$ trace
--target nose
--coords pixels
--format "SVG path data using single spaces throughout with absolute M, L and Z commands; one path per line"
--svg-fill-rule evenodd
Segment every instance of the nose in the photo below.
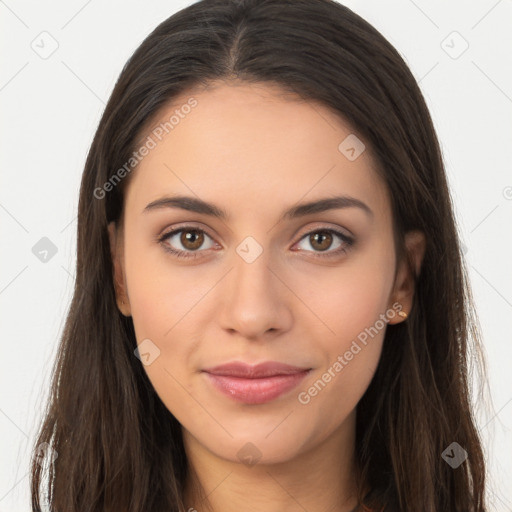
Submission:
M 221 327 L 233 335 L 237 334 L 241 337 L 253 340 L 258 340 L 270 337 L 275 337 L 291 328 L 293 321 L 292 306 L 293 294 L 286 285 L 283 278 L 284 271 L 278 269 L 269 259 L 267 252 L 264 252 L 251 263 L 234 253 L 233 262 L 234 268 L 230 271 L 221 287 L 219 300 L 221 305 L 220 317 Z

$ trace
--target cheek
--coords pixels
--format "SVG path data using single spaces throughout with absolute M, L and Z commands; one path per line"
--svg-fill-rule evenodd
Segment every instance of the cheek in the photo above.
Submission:
M 190 366 L 191 358 L 196 346 L 197 333 L 192 332 L 188 316 L 194 314 L 194 308 L 200 298 L 200 290 L 192 287 L 183 288 L 185 284 L 177 271 L 174 275 L 164 268 L 154 265 L 146 267 L 141 260 L 134 259 L 131 270 L 127 264 L 127 272 L 132 271 L 130 279 L 127 283 L 129 292 L 131 311 L 135 334 L 139 349 L 146 344 L 151 354 L 150 364 L 144 364 L 144 369 L 155 391 L 167 408 L 180 420 L 186 417 L 187 404 L 190 404 L 188 380 L 193 370 Z
M 334 335 L 317 337 L 317 350 L 321 351 L 323 364 L 318 367 L 298 391 L 297 401 L 302 409 L 302 415 L 311 430 L 325 434 L 331 432 L 341 424 L 356 407 L 372 380 L 380 359 L 387 323 L 379 318 L 382 312 L 381 303 L 371 294 L 360 293 L 356 295 L 352 294 L 342 295 L 337 308 L 326 313 L 326 320 L 334 331 Z M 315 418 L 323 418 L 320 426 Z M 343 308 L 344 299 L 347 307 Z
M 125 263 L 128 293 L 137 344 L 145 343 L 157 357 L 152 358 L 152 363 L 143 366 L 156 392 L 170 410 L 179 412 L 182 406 L 190 403 L 190 375 L 198 369 L 194 366 L 195 355 L 199 348 L 200 334 L 204 331 L 202 318 L 211 306 L 208 293 L 219 278 L 210 271 L 199 267 L 174 267 L 167 259 L 162 249 L 143 249 L 135 244 L 127 247 Z
M 390 306 L 389 299 L 394 271 L 392 256 L 384 247 L 374 243 L 371 248 L 355 252 L 338 266 L 328 268 L 310 265 L 307 272 L 297 272 L 293 277 L 294 289 L 307 306 L 312 310 L 327 327 L 321 330 L 327 334 L 324 344 L 330 350 L 343 350 L 345 344 L 367 328 L 371 327 Z
M 125 260 L 128 292 L 133 320 L 137 338 L 153 336 L 164 344 L 171 339 L 176 330 L 180 329 L 186 321 L 188 315 L 196 313 L 196 308 L 201 302 L 202 297 L 206 294 L 215 282 L 214 277 L 199 266 L 194 267 L 180 266 L 167 255 L 164 249 L 154 243 L 150 245 L 149 241 L 145 247 L 143 243 L 128 245 Z M 131 238 L 135 239 L 136 233 Z
M 322 329 L 325 335 L 316 337 L 316 348 L 323 353 L 322 364 L 301 388 L 302 394 L 298 401 L 312 412 L 326 408 L 333 413 L 326 418 L 327 423 L 333 426 L 340 422 L 357 404 L 371 382 L 379 361 L 384 337 L 389 320 L 394 317 L 394 310 L 390 309 L 388 298 L 393 276 L 393 260 L 383 251 L 374 250 L 365 252 L 328 273 L 317 270 L 297 283 L 306 292 L 308 304 L 312 310 L 319 312 L 319 317 L 330 330 Z M 316 287 L 311 289 L 311 282 L 316 282 Z

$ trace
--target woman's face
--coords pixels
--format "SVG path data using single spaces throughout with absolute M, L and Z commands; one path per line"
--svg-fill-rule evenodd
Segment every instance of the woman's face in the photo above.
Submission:
M 214 88 L 181 96 L 165 109 L 141 140 L 141 160 L 126 191 L 124 225 L 115 243 L 113 224 L 110 230 L 118 287 L 119 308 L 132 317 L 144 367 L 158 395 L 183 427 L 185 439 L 215 455 L 235 462 L 258 458 L 260 463 L 289 460 L 327 440 L 350 436 L 353 432 L 356 405 L 366 390 L 376 370 L 387 325 L 400 322 L 398 301 L 408 313 L 412 297 L 411 278 L 404 265 L 396 275 L 390 200 L 383 182 L 377 177 L 369 152 L 346 125 L 325 106 L 278 96 L 282 92 L 274 86 L 218 83 Z M 279 362 L 306 370 L 288 376 L 246 379 L 208 374 L 203 370 L 235 361 L 254 365 L 264 362 Z M 350 198 L 322 209 L 322 199 Z M 189 197 L 188 202 L 165 202 L 165 198 Z M 319 207 L 297 208 L 320 201 Z

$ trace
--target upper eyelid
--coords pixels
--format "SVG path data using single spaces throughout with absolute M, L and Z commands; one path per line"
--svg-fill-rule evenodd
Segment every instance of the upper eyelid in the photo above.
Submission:
M 209 233 L 207 229 L 195 225 L 189 224 L 184 225 L 179 225 L 172 228 L 168 230 L 164 229 L 161 235 L 157 237 L 159 239 L 166 238 L 176 234 L 182 231 L 191 230 L 189 231 L 196 230 L 202 232 L 209 236 L 213 240 L 215 240 L 215 237 Z

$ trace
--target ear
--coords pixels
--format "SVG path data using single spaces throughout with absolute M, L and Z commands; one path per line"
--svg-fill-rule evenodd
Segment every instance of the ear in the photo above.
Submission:
M 401 304 L 401 310 L 408 314 L 412 306 L 415 289 L 415 277 L 419 275 L 426 247 L 426 241 L 424 233 L 420 231 L 409 231 L 405 236 L 406 257 L 400 262 L 391 296 L 393 305 L 396 301 Z M 389 320 L 389 324 L 395 324 L 403 321 L 406 319 L 396 314 L 395 317 Z
M 127 317 L 131 315 L 130 305 L 126 289 L 126 283 L 124 267 L 123 236 L 122 229 L 118 229 L 115 222 L 113 221 L 108 224 L 108 230 L 110 246 L 110 250 L 113 267 L 113 276 L 117 305 L 122 314 Z

